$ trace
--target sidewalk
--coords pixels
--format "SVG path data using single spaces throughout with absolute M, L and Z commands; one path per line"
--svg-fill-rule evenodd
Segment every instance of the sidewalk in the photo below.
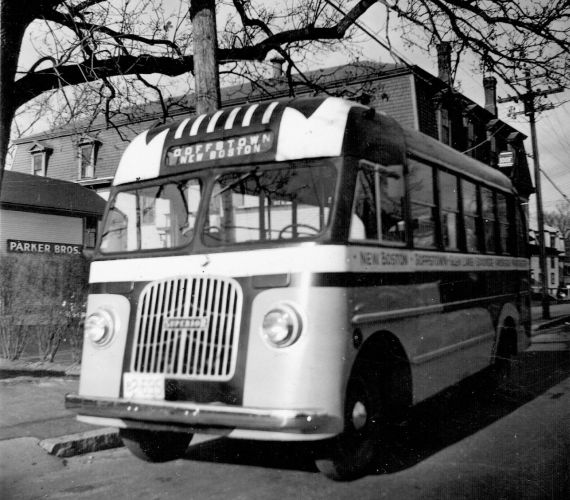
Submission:
M 570 303 L 564 303 L 560 304 L 551 304 L 549 308 L 550 310 L 550 319 L 542 319 L 542 306 L 536 305 L 531 308 L 532 320 L 532 343 L 528 350 L 531 351 L 570 351 Z
M 563 324 L 566 322 L 570 322 L 570 302 L 563 302 L 565 303 L 553 304 L 549 304 L 550 319 L 543 319 L 542 305 L 534 303 L 531 307 L 532 327 L 533 334 L 536 332 L 549 328 Z

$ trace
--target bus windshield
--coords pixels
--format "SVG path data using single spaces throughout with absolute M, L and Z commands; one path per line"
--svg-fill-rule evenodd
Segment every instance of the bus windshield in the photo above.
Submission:
M 179 247 L 189 243 L 192 238 L 202 191 L 200 182 L 196 178 L 182 181 L 161 183 L 160 185 L 119 192 L 114 199 L 106 218 L 101 240 L 100 249 L 103 253 L 107 253 Z
M 326 159 L 264 165 L 245 170 L 224 173 L 217 178 L 207 208 L 206 220 L 203 230 L 203 241 L 210 246 L 216 246 L 248 242 L 282 240 L 294 240 L 313 237 L 322 233 L 328 224 L 333 204 L 337 177 L 336 164 L 339 160 Z
M 273 163 L 255 166 L 248 169 L 230 169 L 212 179 L 213 187 L 209 201 L 201 199 L 207 182 L 194 178 L 175 182 L 166 180 L 157 185 L 121 191 L 114 198 L 104 224 L 100 246 L 101 253 L 108 253 L 177 248 L 188 244 L 199 231 L 195 226 L 201 205 L 206 212 L 202 234 L 203 242 L 209 246 L 229 245 L 250 242 L 311 238 L 322 233 L 329 223 L 336 185 L 338 159 L 317 160 Z

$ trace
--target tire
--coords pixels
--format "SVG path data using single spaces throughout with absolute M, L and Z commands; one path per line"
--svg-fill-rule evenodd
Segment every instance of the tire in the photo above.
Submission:
M 501 386 L 509 380 L 513 372 L 513 367 L 517 349 L 516 347 L 517 333 L 515 328 L 506 326 L 501 329 L 499 341 L 491 368 L 491 383 L 495 386 Z
M 184 433 L 153 431 L 134 429 L 120 429 L 119 434 L 124 444 L 134 456 L 142 460 L 156 463 L 165 462 L 181 458 L 184 456 L 192 437 L 191 433 Z
M 385 396 L 385 391 L 382 387 L 382 379 L 381 372 L 372 366 L 362 366 L 356 368 L 348 384 L 345 408 L 345 427 L 343 432 L 338 436 L 324 443 L 317 453 L 315 464 L 319 471 L 331 479 L 340 481 L 351 480 L 361 477 L 372 471 L 377 459 L 379 450 L 388 433 L 388 400 Z

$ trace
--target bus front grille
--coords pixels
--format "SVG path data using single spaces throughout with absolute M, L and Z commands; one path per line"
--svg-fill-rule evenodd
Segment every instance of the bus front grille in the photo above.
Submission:
M 131 363 L 131 371 L 137 373 L 153 373 L 186 379 L 209 380 L 229 380 L 235 371 L 242 304 L 242 289 L 234 279 L 222 277 L 180 277 L 153 282 L 145 287 L 139 298 Z

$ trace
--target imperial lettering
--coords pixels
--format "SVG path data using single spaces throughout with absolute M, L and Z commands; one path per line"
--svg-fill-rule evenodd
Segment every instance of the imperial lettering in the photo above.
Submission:
M 188 317 L 184 318 L 166 318 L 165 323 L 165 328 L 174 329 L 206 329 L 208 325 L 208 317 Z

